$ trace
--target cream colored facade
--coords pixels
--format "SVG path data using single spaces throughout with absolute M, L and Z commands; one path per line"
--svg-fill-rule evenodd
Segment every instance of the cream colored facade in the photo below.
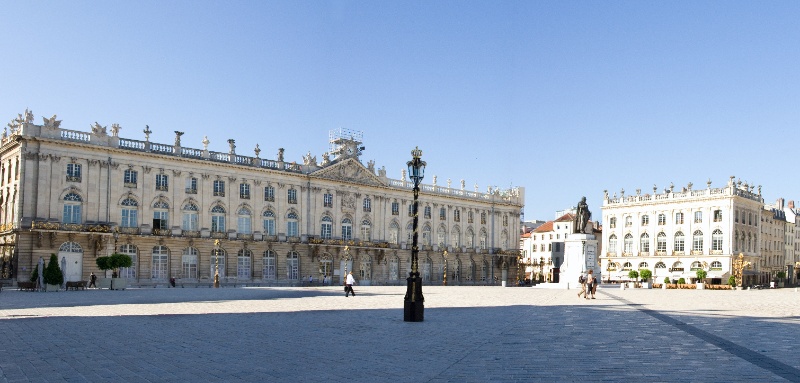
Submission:
M 62 129 L 55 115 L 37 126 L 30 111 L 11 122 L 11 133 L 3 137 L 0 152 L 3 192 L 0 239 L 3 249 L 3 278 L 26 279 L 39 258 L 54 253 L 67 261 L 66 280 L 86 280 L 89 272 L 99 272 L 93 259 L 117 251 L 132 255 L 135 265 L 121 272 L 133 285 L 164 284 L 171 278 L 182 284 L 209 284 L 217 267 L 224 283 L 249 284 L 300 284 L 312 276 L 316 284 L 325 277 L 336 284 L 345 271 L 353 271 L 362 284 L 404 284 L 410 266 L 412 182 L 387 178 L 385 169 L 360 163 L 361 143 L 353 139 L 337 139 L 334 152 L 323 154 L 321 163 L 308 153 L 300 163 L 284 160 L 282 148 L 275 159 L 261 158 L 258 146 L 245 156 L 230 139 L 224 152 L 209 151 L 207 139 L 202 149 L 182 147 L 180 131 L 171 145 L 149 142 L 149 127 L 143 140 L 121 138 L 118 124 L 108 129 L 95 123 L 90 132 Z M 477 191 L 466 190 L 463 181 L 455 188 L 439 186 L 434 183 L 421 185 L 419 212 L 420 272 L 424 280 L 431 284 L 442 280 L 443 250 L 448 249 L 448 283 L 478 283 L 496 278 L 515 279 L 506 272 L 515 261 L 524 189 Z M 396 160 L 401 167 L 408 159 Z
M 694 190 L 691 184 L 677 191 L 672 186 L 661 193 L 654 187 L 653 194 L 642 194 L 640 190 L 634 195 L 626 196 L 623 191 L 617 196 L 605 195 L 603 207 L 603 241 L 605 248 L 601 258 L 602 266 L 607 279 L 620 281 L 628 280 L 628 271 L 633 270 L 648 269 L 653 271 L 654 282 L 661 283 L 666 277 L 673 281 L 683 278 L 688 282 L 696 279 L 696 269 L 707 270 L 707 278 L 725 284 L 732 271 L 732 258 L 741 254 L 754 266 L 745 272 L 745 283 L 757 283 L 766 271 L 765 254 L 760 250 L 764 234 L 762 230 L 762 218 L 765 213 L 761 191 L 754 192 L 754 187 L 736 181 L 732 177 L 723 188 L 712 188 L 709 181 L 706 188 Z

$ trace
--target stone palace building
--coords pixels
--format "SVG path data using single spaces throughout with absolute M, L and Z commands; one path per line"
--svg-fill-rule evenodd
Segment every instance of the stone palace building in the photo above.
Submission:
M 144 129 L 144 141 L 119 137 L 121 127 L 115 123 L 110 129 L 95 123 L 88 132 L 64 129 L 54 115 L 38 126 L 29 110 L 8 124 L 11 130 L 3 133 L 0 149 L 0 241 L 3 280 L 26 280 L 40 257 L 46 260 L 52 252 L 66 265 L 66 281 L 87 280 L 90 272 L 100 273 L 94 258 L 118 252 L 132 256 L 134 265 L 120 272 L 133 285 L 165 284 L 172 278 L 182 285 L 209 284 L 217 268 L 224 284 L 298 285 L 312 276 L 316 284 L 324 278 L 338 284 L 346 271 L 353 271 L 362 284 L 404 284 L 410 268 L 412 223 L 412 182 L 404 176 L 399 180 L 387 178 L 385 168 L 376 169 L 372 161 L 365 166 L 359 159 L 363 149 L 360 134 L 331 134 L 331 152 L 323 154 L 321 163 L 308 153 L 300 163 L 285 160 L 282 148 L 273 159 L 262 158 L 257 144 L 249 156 L 237 153 L 234 139 L 228 140 L 227 151 L 210 151 L 205 138 L 202 149 L 182 146 L 179 130 L 172 144 L 149 142 L 150 128 Z M 514 279 L 524 189 L 476 191 L 466 189 L 463 179 L 457 187 L 437 185 L 435 175 L 432 184 L 422 184 L 419 202 L 420 273 L 427 283 L 441 283 L 446 251 L 448 283 L 462 284 Z M 411 158 L 397 158 L 401 167 Z

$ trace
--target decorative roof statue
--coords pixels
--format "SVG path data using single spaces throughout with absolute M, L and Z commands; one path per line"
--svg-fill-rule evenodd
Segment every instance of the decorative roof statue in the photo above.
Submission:
M 577 207 L 575 220 L 574 221 L 574 233 L 578 233 L 583 234 L 588 222 L 591 218 L 591 213 L 588 208 L 586 201 L 586 197 L 584 196 L 579 203 Z
M 278 152 L 278 156 L 277 161 L 279 162 L 283 162 L 284 160 L 284 148 L 279 148 Z
M 51 129 L 55 129 L 59 128 L 61 121 L 56 119 L 58 117 L 54 114 L 50 119 L 45 118 L 47 117 L 42 117 L 44 121 L 44 126 L 47 128 Z
M 32 111 L 26 108 L 25 113 L 24 123 L 33 123 L 34 117 Z
M 304 164 L 304 165 L 309 166 L 316 166 L 317 164 L 316 160 L 316 156 L 312 156 L 310 151 L 307 153 L 308 154 L 303 156 Z
M 176 134 L 175 141 L 175 145 L 176 147 L 180 147 L 181 145 L 181 137 L 184 133 L 185 132 L 175 131 L 173 132 Z
M 236 146 L 235 145 L 235 141 L 234 139 L 230 139 L 226 141 L 229 143 L 229 154 L 234 155 Z
M 208 146 L 210 143 L 210 142 L 207 137 L 208 136 L 204 136 L 204 138 L 202 142 L 203 146 L 203 150 L 206 151 L 208 150 Z
M 254 149 L 255 157 L 258 158 L 260 154 L 261 149 L 260 149 L 258 144 L 257 143 Z
M 113 137 L 118 137 L 119 133 L 119 131 L 121 128 L 121 126 L 119 124 L 115 123 L 113 125 L 112 123 L 111 132 Z
M 90 125 L 92 130 L 92 133 L 100 136 L 104 136 L 107 134 L 106 131 L 106 127 L 101 126 L 98 122 L 96 122 L 92 125 Z

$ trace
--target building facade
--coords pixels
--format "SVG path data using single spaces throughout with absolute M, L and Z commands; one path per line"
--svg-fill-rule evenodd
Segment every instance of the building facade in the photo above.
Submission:
M 661 194 L 654 186 L 652 194 L 643 194 L 638 189 L 636 195 L 626 196 L 622 190 L 619 197 L 605 194 L 603 209 L 603 236 L 606 247 L 601 259 L 607 278 L 619 281 L 627 280 L 629 270 L 650 269 L 654 279 L 659 284 L 666 278 L 673 281 L 683 278 L 688 282 L 695 280 L 697 270 L 704 269 L 712 283 L 726 283 L 733 271 L 732 260 L 741 254 L 751 266 L 743 272 L 745 284 L 764 283 L 774 278 L 776 272 L 784 267 L 785 214 L 778 208 L 765 207 L 760 188 L 737 181 L 732 177 L 723 188 L 712 188 L 710 180 L 705 189 L 693 190 L 691 184 L 677 191 L 672 185 Z
M 180 284 L 208 284 L 218 268 L 223 283 L 254 284 L 297 284 L 309 277 L 338 283 L 346 271 L 352 271 L 365 284 L 403 284 L 410 268 L 412 181 L 387 178 L 385 168 L 376 169 L 371 160 L 365 167 L 360 160 L 363 148 L 359 138 L 341 136 L 331 140 L 332 150 L 319 162 L 309 152 L 300 163 L 285 160 L 282 148 L 274 159 L 261 158 L 258 144 L 249 156 L 238 153 L 234 140 L 228 140 L 227 151 L 210 151 L 207 138 L 202 149 L 181 146 L 182 132 L 176 131 L 174 144 L 150 143 L 148 126 L 143 140 L 121 138 L 119 124 L 108 129 L 95 123 L 89 132 L 63 129 L 55 116 L 35 125 L 32 113 L 28 111 L 10 123 L 11 131 L 3 136 L 0 148 L 0 191 L 0 244 L 3 250 L 2 278 L 26 280 L 39 258 L 54 253 L 66 261 L 65 280 L 86 280 L 90 272 L 98 273 L 94 258 L 116 252 L 131 255 L 135 265 L 120 272 L 132 285 L 162 284 L 174 277 Z M 507 275 L 518 254 L 514 238 L 519 232 L 525 189 L 467 191 L 463 179 L 458 187 L 436 185 L 436 176 L 432 184 L 422 184 L 419 201 L 420 274 L 429 284 L 442 280 L 444 250 L 448 251 L 449 284 L 486 282 Z

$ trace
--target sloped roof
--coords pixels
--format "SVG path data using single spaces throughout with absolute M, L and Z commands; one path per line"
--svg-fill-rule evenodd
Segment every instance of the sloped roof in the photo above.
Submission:
M 560 217 L 555 220 L 555 222 L 570 222 L 574 221 L 575 217 L 575 215 L 571 213 L 567 213 Z
M 549 221 L 544 224 L 536 228 L 533 232 L 533 233 L 537 233 L 548 232 L 553 231 L 553 222 L 555 221 Z

